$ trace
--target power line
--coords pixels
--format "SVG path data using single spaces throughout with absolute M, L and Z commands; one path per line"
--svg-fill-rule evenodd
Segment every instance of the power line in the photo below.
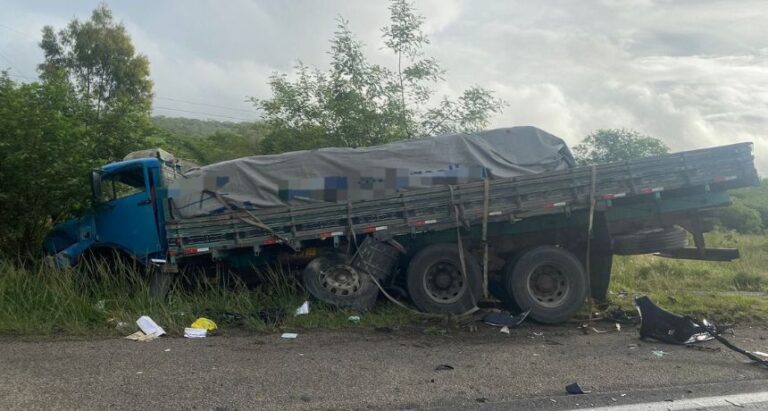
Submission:
M 204 112 L 186 110 L 160 106 L 154 106 L 155 109 L 166 110 L 186 113 L 204 115 L 215 117 L 227 118 L 228 119 L 243 121 L 254 121 L 254 119 L 248 119 L 223 115 Z
M 20 35 L 33 40 L 37 41 L 37 38 L 34 37 L 28 34 L 3 24 L 0 24 L 0 28 L 3 28 L 9 31 L 13 32 L 18 35 Z
M 197 102 L 169 97 L 155 96 L 156 100 L 157 99 L 172 101 L 195 105 L 203 106 L 222 109 L 247 113 L 253 114 L 256 112 L 253 110 L 249 110 L 238 108 L 231 107 L 212 104 Z
M 26 79 L 33 80 L 37 80 L 37 78 L 30 77 L 21 75 L 12 74 L 8 73 L 7 75 L 10 77 L 13 77 Z

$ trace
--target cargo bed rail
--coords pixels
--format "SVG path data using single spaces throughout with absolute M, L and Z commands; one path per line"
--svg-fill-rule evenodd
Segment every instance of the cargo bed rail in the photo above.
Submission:
M 487 186 L 489 222 L 511 222 L 535 216 L 570 212 L 589 208 L 594 175 L 595 198 L 609 206 L 614 202 L 632 201 L 636 197 L 652 195 L 657 197 L 738 188 L 757 184 L 759 178 L 753 164 L 752 143 L 741 143 L 621 162 L 516 177 L 491 179 L 487 185 L 480 181 L 451 186 L 438 186 L 402 192 L 382 199 L 341 203 L 321 203 L 262 210 L 236 210 L 208 216 L 168 220 L 167 227 L 169 254 L 180 257 L 229 249 L 284 244 L 298 250 L 304 241 L 373 233 L 386 237 L 446 229 L 460 224 L 467 227 L 482 222 Z M 168 200 L 170 215 L 174 217 L 172 200 Z

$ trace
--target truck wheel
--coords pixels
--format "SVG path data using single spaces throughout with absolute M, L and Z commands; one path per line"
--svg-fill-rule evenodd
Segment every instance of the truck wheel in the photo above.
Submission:
M 565 249 L 552 246 L 540 246 L 531 249 L 521 255 L 515 264 L 505 267 L 505 281 L 507 292 L 511 297 L 511 301 L 507 301 L 522 310 L 531 309 L 529 316 L 536 321 L 547 324 L 554 324 L 563 322 L 571 318 L 581 307 L 587 295 L 586 276 L 582 265 L 574 255 Z
M 302 281 L 306 289 L 312 296 L 325 303 L 340 307 L 351 308 L 362 311 L 371 309 L 375 303 L 379 289 L 367 273 L 356 270 L 348 264 L 347 258 L 340 254 L 330 254 L 314 258 L 302 272 Z
M 613 236 L 613 242 L 612 246 L 614 254 L 625 255 L 648 254 L 673 249 L 684 248 L 687 244 L 687 232 L 682 228 L 674 226 L 647 230 L 643 230 L 633 233 Z
M 482 294 L 482 272 L 479 264 L 469 252 L 464 253 L 467 271 L 466 275 L 462 275 L 459 251 L 457 244 L 436 244 L 424 248 L 411 259 L 407 273 L 407 288 L 413 302 L 419 309 L 425 312 L 443 314 L 461 314 L 475 307 Z

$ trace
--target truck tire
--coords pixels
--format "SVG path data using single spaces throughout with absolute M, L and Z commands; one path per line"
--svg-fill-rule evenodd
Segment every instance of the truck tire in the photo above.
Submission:
M 531 309 L 529 317 L 538 322 L 546 324 L 554 324 L 561 323 L 569 319 L 579 311 L 587 296 L 587 287 L 586 274 L 578 258 L 565 249 L 552 246 L 538 246 L 523 253 L 516 262 L 505 267 L 505 279 L 506 291 L 511 298 L 504 302 L 512 308 L 523 310 Z
M 687 232 L 679 227 L 674 226 L 647 230 L 642 230 L 634 233 L 618 235 L 613 236 L 613 253 L 619 255 L 625 255 L 648 254 L 673 249 L 684 248 L 687 244 Z
M 340 307 L 351 308 L 362 311 L 369 310 L 374 306 L 378 293 L 378 288 L 367 273 L 356 270 L 348 264 L 347 258 L 341 254 L 328 254 L 313 259 L 302 272 L 302 281 L 305 288 L 313 297 L 325 303 Z
M 478 262 L 468 251 L 464 253 L 467 273 L 462 274 L 459 250 L 456 244 L 445 243 L 427 246 L 415 255 L 410 261 L 407 272 L 407 288 L 412 301 L 421 311 L 440 314 L 459 314 L 464 313 L 476 306 L 482 295 L 482 271 Z

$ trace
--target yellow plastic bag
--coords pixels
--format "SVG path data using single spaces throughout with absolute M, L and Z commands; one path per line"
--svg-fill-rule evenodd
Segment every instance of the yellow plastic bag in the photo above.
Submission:
M 216 330 L 217 326 L 215 322 L 209 319 L 202 317 L 200 317 L 191 324 L 191 328 L 195 328 L 208 330 L 209 331 Z

